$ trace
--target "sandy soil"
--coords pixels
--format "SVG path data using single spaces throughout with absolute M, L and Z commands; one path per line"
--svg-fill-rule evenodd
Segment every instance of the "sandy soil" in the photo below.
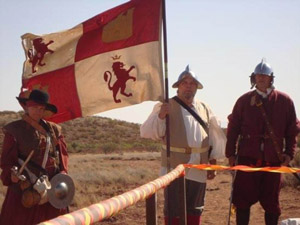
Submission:
M 228 220 L 229 210 L 229 200 L 230 196 L 231 184 L 231 175 L 227 172 L 222 172 L 212 181 L 208 182 L 206 198 L 205 211 L 203 215 L 203 224 L 209 225 L 222 224 L 227 224 Z M 300 189 L 293 188 L 289 187 L 283 187 L 281 191 L 280 202 L 282 210 L 282 214 L 280 220 L 291 218 L 300 217 Z M 251 208 L 250 225 L 264 224 L 264 211 L 258 202 Z M 231 218 L 231 224 L 235 224 L 235 214 Z
M 205 209 L 202 218 L 202 224 L 207 225 L 226 225 L 228 221 L 229 207 L 229 201 L 231 189 L 231 183 L 232 177 L 230 173 L 220 171 L 214 180 L 208 181 L 207 187 Z M 145 209 L 145 201 L 143 201 L 129 207 L 108 219 L 96 224 L 102 224 L 135 225 L 146 224 Z M 282 209 L 282 213 L 280 220 L 291 218 L 300 217 L 300 185 L 298 188 L 294 188 L 286 186 L 281 189 L 280 202 Z M 250 225 L 255 225 L 264 224 L 264 211 L 258 202 L 251 209 Z M 158 172 L 159 164 L 159 160 L 150 161 L 137 159 L 132 161 L 136 168 L 143 167 L 151 168 L 155 174 Z M 157 207 L 158 219 L 158 224 L 163 224 L 163 217 L 162 213 L 163 201 L 163 190 L 158 190 L 158 203 Z M 140 185 L 135 186 L 126 185 L 123 189 L 118 189 L 119 195 L 138 186 Z M 235 224 L 235 215 L 231 216 L 230 224 Z M 119 163 L 124 165 L 124 161 L 120 160 Z M 141 181 L 141 185 L 146 184 Z
M 121 170 L 129 167 L 136 168 L 148 168 L 152 173 L 151 178 L 140 179 L 136 182 L 132 183 L 126 183 L 122 186 L 115 186 L 115 184 L 100 184 L 96 182 L 87 184 L 82 181 L 77 177 L 73 177 L 76 184 L 76 191 L 75 200 L 76 204 L 71 205 L 70 210 L 73 211 L 90 205 L 123 193 L 127 191 L 131 190 L 157 178 L 160 163 L 159 159 L 153 160 L 146 160 L 140 157 L 134 157 L 130 160 L 118 159 L 103 159 L 99 160 L 93 156 L 91 156 L 96 163 L 92 166 L 103 165 L 105 168 L 113 164 L 114 166 L 110 168 L 112 174 L 117 174 Z M 202 224 L 207 225 L 226 225 L 228 220 L 229 201 L 231 186 L 231 174 L 228 172 L 218 172 L 217 177 L 213 180 L 208 182 L 207 187 L 205 209 L 202 218 Z M 125 209 L 113 216 L 103 221 L 93 224 L 137 225 L 146 224 L 145 201 L 141 201 L 136 204 Z M 286 186 L 281 189 L 280 203 L 282 208 L 282 213 L 280 220 L 291 218 L 300 217 L 300 186 L 297 188 Z M 252 207 L 251 212 L 250 225 L 257 225 L 264 224 L 264 212 L 260 205 L 257 204 Z M 87 159 L 87 155 L 74 155 L 70 157 L 70 168 L 71 174 L 75 175 L 77 170 L 84 165 L 78 162 L 81 157 L 85 159 L 85 165 L 91 164 Z M 157 204 L 158 224 L 163 224 L 163 217 L 162 213 L 163 201 L 163 190 L 158 190 Z M 3 198 L 5 189 L 1 186 L 0 190 L 1 194 L 0 205 L 2 205 Z M 235 217 L 233 214 L 230 224 L 235 224 Z M 91 200 L 81 201 L 79 200 L 87 199 L 89 196 Z M 97 168 L 100 172 L 104 169 Z M 89 167 L 84 168 L 89 171 Z

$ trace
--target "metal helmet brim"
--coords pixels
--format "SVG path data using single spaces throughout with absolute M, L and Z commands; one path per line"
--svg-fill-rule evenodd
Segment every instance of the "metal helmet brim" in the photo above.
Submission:
M 203 87 L 203 86 L 199 80 L 198 79 L 198 78 L 193 71 L 190 70 L 189 65 L 187 65 L 186 69 L 179 75 L 178 79 L 172 86 L 172 88 L 178 88 L 179 84 L 188 76 L 192 77 L 196 82 L 197 84 L 197 89 L 202 89 Z

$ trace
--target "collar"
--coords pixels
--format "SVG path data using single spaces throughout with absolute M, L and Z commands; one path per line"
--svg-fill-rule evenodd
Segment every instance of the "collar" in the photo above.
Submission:
M 261 91 L 256 88 L 256 92 L 264 98 L 267 98 L 270 93 L 274 90 L 272 89 L 274 89 L 276 88 L 272 85 L 271 87 L 267 89 L 267 93 L 265 93 Z
M 32 119 L 29 115 L 25 114 L 22 117 L 22 119 L 32 126 L 34 128 L 40 132 L 45 135 L 47 134 L 46 130 L 36 121 Z

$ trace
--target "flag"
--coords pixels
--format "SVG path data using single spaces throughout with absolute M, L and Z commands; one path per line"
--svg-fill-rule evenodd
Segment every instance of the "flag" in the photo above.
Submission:
M 22 42 L 26 57 L 24 64 L 22 78 L 22 90 L 42 89 L 49 94 L 51 103 L 57 106 L 59 112 L 48 119 L 58 123 L 80 117 L 84 117 L 112 109 L 140 103 L 147 100 L 158 101 L 163 101 L 162 53 L 161 44 L 161 0 L 132 0 L 102 13 L 70 29 L 59 32 L 42 35 L 27 33 L 22 36 Z

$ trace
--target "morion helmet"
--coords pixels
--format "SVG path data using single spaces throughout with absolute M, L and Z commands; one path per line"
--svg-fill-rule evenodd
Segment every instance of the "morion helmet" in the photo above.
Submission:
M 190 76 L 196 81 L 198 85 L 197 87 L 198 89 L 202 89 L 203 87 L 203 85 L 199 82 L 198 78 L 193 71 L 190 70 L 189 65 L 187 65 L 185 70 L 179 75 L 177 82 L 175 82 L 172 86 L 173 88 L 177 88 L 178 86 L 181 82 L 186 76 Z
M 272 77 L 271 84 L 273 84 L 273 77 L 274 79 L 273 71 L 272 67 L 267 63 L 265 58 L 263 58 L 261 62 L 255 68 L 254 72 L 251 74 L 250 78 L 251 86 L 251 90 L 255 85 L 255 75 L 260 74 L 267 75 Z

